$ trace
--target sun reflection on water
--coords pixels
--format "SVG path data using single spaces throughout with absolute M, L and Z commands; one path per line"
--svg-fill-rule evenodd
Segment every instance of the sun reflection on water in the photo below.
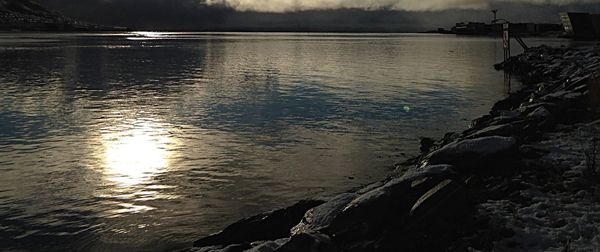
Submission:
M 120 186 L 129 187 L 145 183 L 156 175 L 167 170 L 169 166 L 170 154 L 169 147 L 175 143 L 173 139 L 169 137 L 168 131 L 157 123 L 152 121 L 139 121 L 126 125 L 115 128 L 123 130 L 108 130 L 103 134 L 102 141 L 104 148 L 104 155 L 105 173 L 109 181 L 115 182 Z

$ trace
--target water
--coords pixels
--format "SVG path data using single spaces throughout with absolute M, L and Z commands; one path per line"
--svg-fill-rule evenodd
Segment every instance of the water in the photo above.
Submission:
M 499 39 L 407 34 L 288 34 L 128 33 L 106 34 L 9 34 L 0 34 L 0 250 L 169 250 L 189 246 L 195 238 L 220 230 L 227 222 L 290 204 L 298 199 L 331 195 L 385 177 L 395 163 L 416 152 L 419 136 L 441 137 L 445 132 L 463 130 L 472 119 L 488 111 L 493 102 L 505 96 L 508 90 L 502 74 L 494 71 L 492 65 L 502 59 L 501 43 Z

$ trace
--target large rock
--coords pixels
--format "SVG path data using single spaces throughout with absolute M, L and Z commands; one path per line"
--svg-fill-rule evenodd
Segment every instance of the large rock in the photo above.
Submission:
M 216 246 L 210 246 L 206 247 L 194 248 L 190 249 L 189 252 L 240 252 L 247 251 L 245 250 L 251 247 L 247 244 L 231 244 L 233 245 L 225 246 L 220 245 Z
M 280 247 L 277 251 L 280 252 L 336 252 L 340 251 L 327 235 L 319 233 L 304 233 L 296 234 L 286 243 Z
M 397 226 L 389 232 L 384 233 L 375 246 L 378 251 L 443 251 L 447 249 L 446 245 L 453 241 L 455 238 L 457 227 L 465 220 L 463 219 L 468 213 L 469 205 L 466 199 L 466 188 L 460 183 L 449 179 L 447 180 L 439 181 L 431 188 L 425 191 L 411 207 L 407 221 L 402 226 Z
M 492 111 L 503 110 L 512 110 L 519 107 L 520 106 L 522 102 L 526 101 L 530 94 L 529 92 L 525 92 L 521 91 L 516 93 L 515 93 L 502 100 L 497 102 L 492 108 Z
M 453 240 L 456 230 L 456 226 L 461 224 L 463 218 L 469 214 L 470 205 L 467 201 L 467 193 L 464 185 L 453 180 L 444 180 L 424 194 L 417 201 L 410 210 L 410 219 L 406 226 L 408 232 L 414 232 L 409 235 L 414 237 L 416 246 L 427 251 L 439 251 L 444 249 L 443 244 Z M 432 243 L 426 239 L 430 237 L 437 243 Z M 418 240 L 423 238 L 423 242 Z
M 516 128 L 511 124 L 504 124 L 500 125 L 493 125 L 480 130 L 473 133 L 467 136 L 467 138 L 478 138 L 490 136 L 512 136 L 515 132 Z
M 412 200 L 411 187 L 411 182 L 403 179 L 394 179 L 383 185 L 361 195 L 350 202 L 347 205 L 332 221 L 330 225 L 324 232 L 330 235 L 338 243 L 345 244 L 353 242 L 357 240 L 376 236 L 385 229 L 385 226 L 395 221 L 406 217 Z
M 516 147 L 517 142 L 514 137 L 489 136 L 480 138 L 463 140 L 449 144 L 430 154 L 426 158 L 426 165 L 445 164 L 450 164 L 459 167 L 468 167 L 480 164 L 484 161 L 491 162 L 495 162 L 494 158 L 496 158 L 512 150 Z
M 218 245 L 224 245 L 250 243 L 255 241 L 268 240 L 274 240 L 291 236 L 290 228 L 299 223 L 306 212 L 310 209 L 323 203 L 323 201 L 315 200 L 307 200 L 298 202 L 294 205 L 287 208 L 274 211 L 270 213 L 262 214 L 239 221 L 227 227 L 222 231 L 216 234 L 200 239 L 194 243 L 194 247 L 204 247 Z
M 441 182 L 421 196 L 412 207 L 410 211 L 411 222 L 424 223 L 431 225 L 435 225 L 435 223 L 430 223 L 437 219 L 446 217 L 443 216 L 448 216 L 463 215 L 463 212 L 458 212 L 465 209 L 466 203 L 466 191 L 464 186 L 452 180 L 448 179 Z
M 540 106 L 527 115 L 527 117 L 534 118 L 540 118 L 544 119 L 552 116 L 552 115 L 544 106 Z
M 310 232 L 319 232 L 329 235 L 342 248 L 353 245 L 354 242 L 376 237 L 386 230 L 393 226 L 399 226 L 406 221 L 410 208 L 419 197 L 442 180 L 454 175 L 451 165 L 437 165 L 409 170 L 401 177 L 390 180 L 384 184 L 376 183 L 359 190 L 357 194 L 342 194 L 328 202 L 312 209 L 307 212 L 301 223 L 292 229 L 292 234 L 298 234 Z
M 248 249 L 243 252 L 274 252 L 280 249 L 282 246 L 290 241 L 290 238 L 283 238 L 273 241 L 266 241 L 256 242 L 251 244 L 252 248 Z
M 428 177 L 434 177 L 449 178 L 455 175 L 454 169 L 452 165 L 444 164 L 439 164 L 437 165 L 430 165 L 422 167 L 415 167 L 406 171 L 399 179 L 400 181 L 404 180 L 412 182 L 418 180 Z
M 333 220 L 347 205 L 349 203 L 357 197 L 358 195 L 354 193 L 345 193 L 337 196 L 333 198 L 325 203 L 311 209 L 306 212 L 300 223 L 292 228 L 291 231 L 292 234 L 299 234 L 309 232 L 318 232 L 329 227 Z

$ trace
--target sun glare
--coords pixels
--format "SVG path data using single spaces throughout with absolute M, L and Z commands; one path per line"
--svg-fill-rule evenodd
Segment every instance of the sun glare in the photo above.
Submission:
M 128 41 L 129 40 L 153 40 L 166 38 L 168 37 L 167 34 L 159 32 L 152 32 L 139 31 L 135 32 L 128 33 L 133 36 L 127 36 Z
M 116 182 L 124 186 L 128 186 L 142 183 L 168 168 L 169 162 L 169 152 L 168 148 L 172 141 L 165 130 L 150 122 L 134 123 L 135 127 L 118 132 L 108 134 L 103 137 L 103 142 L 105 147 L 104 160 L 105 158 L 106 173 L 111 181 Z

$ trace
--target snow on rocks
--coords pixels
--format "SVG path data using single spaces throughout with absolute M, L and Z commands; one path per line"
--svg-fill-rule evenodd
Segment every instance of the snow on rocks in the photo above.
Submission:
M 480 211 L 500 222 L 513 231 L 514 235 L 494 242 L 494 250 L 500 251 L 598 251 L 600 244 L 600 177 L 591 177 L 585 172 L 588 168 L 584 153 L 591 140 L 600 130 L 600 123 L 597 122 L 591 125 L 578 125 L 570 129 L 544 135 L 544 140 L 526 147 L 542 155 L 534 160 L 538 168 L 547 170 L 553 176 L 543 176 L 540 172 L 529 174 L 536 179 L 519 179 L 530 186 L 517 192 L 522 201 L 502 199 L 486 201 L 479 206 Z
M 305 214 L 300 223 L 292 228 L 291 231 L 292 234 L 298 234 L 311 231 L 320 231 L 328 227 L 334 219 L 351 201 L 355 199 L 359 195 L 352 193 L 345 193 L 339 195 L 335 197 L 323 204 L 319 206 L 315 207 L 311 209 Z
M 290 228 L 297 224 L 308 210 L 316 206 L 323 204 L 323 201 L 317 200 L 301 201 L 287 208 L 282 209 L 241 220 L 229 226 L 220 232 L 198 240 L 194 244 L 195 247 L 203 247 L 219 245 L 226 245 L 248 243 L 263 240 L 271 240 L 288 237 L 290 236 Z

